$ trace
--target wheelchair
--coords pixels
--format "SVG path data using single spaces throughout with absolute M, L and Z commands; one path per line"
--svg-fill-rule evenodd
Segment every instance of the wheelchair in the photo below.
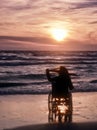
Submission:
M 48 120 L 50 123 L 53 122 L 72 122 L 72 108 L 73 110 L 72 105 L 72 94 L 70 93 L 62 95 L 58 96 L 60 95 L 53 95 L 51 91 L 48 96 L 48 108 L 49 112 L 48 116 Z

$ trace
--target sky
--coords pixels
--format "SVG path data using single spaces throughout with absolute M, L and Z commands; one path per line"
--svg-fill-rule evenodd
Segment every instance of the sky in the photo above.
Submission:
M 0 50 L 97 50 L 97 0 L 0 0 Z M 50 32 L 52 28 L 61 28 L 68 31 L 67 37 L 65 37 L 63 41 L 57 41 L 52 37 L 52 33 Z

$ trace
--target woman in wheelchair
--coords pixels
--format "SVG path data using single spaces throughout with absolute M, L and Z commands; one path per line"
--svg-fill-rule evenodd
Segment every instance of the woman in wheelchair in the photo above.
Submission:
M 62 97 L 69 94 L 69 90 L 72 90 L 74 88 L 72 83 L 71 80 L 70 76 L 67 69 L 63 66 L 58 67 L 60 68 L 49 70 L 50 69 L 46 69 L 46 74 L 49 81 L 51 82 L 52 86 L 52 96 L 57 97 Z M 49 72 L 55 72 L 56 74 L 56 76 L 52 77 L 52 74 Z
M 70 76 L 67 69 L 65 67 L 61 66 L 59 68 L 50 70 L 48 69 L 46 69 L 46 74 L 49 81 L 51 82 L 52 86 L 52 93 L 49 94 L 48 99 L 49 117 L 48 115 L 49 122 L 50 121 L 57 121 L 57 119 L 60 123 L 60 121 L 67 122 L 69 121 L 70 123 L 72 120 L 72 96 L 70 92 L 68 91 L 71 90 L 74 88 L 72 83 L 71 80 Z

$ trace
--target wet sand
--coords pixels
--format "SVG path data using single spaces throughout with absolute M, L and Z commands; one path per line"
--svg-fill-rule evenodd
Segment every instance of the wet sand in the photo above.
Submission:
M 48 121 L 48 95 L 12 95 L 0 96 L 0 130 L 5 129 L 11 129 L 15 130 L 21 129 L 25 130 L 25 129 L 29 130 L 30 129 L 34 130 L 38 129 L 36 130 L 60 129 L 56 127 L 68 128 L 66 127 L 68 126 L 72 127 L 72 129 L 78 129 L 76 128 L 83 130 L 82 129 L 86 128 L 86 130 L 89 128 L 94 127 L 97 129 L 96 125 L 97 125 L 96 121 L 97 123 L 97 93 L 95 92 L 90 92 L 86 93 L 74 93 L 72 94 L 73 100 L 73 119 L 71 124 L 49 124 Z M 22 127 L 23 126 L 25 127 Z

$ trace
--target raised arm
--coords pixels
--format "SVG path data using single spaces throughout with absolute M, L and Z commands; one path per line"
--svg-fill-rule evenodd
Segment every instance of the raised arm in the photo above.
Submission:
M 46 74 L 47 78 L 51 83 L 52 79 L 50 75 L 49 70 L 50 69 L 46 69 Z

